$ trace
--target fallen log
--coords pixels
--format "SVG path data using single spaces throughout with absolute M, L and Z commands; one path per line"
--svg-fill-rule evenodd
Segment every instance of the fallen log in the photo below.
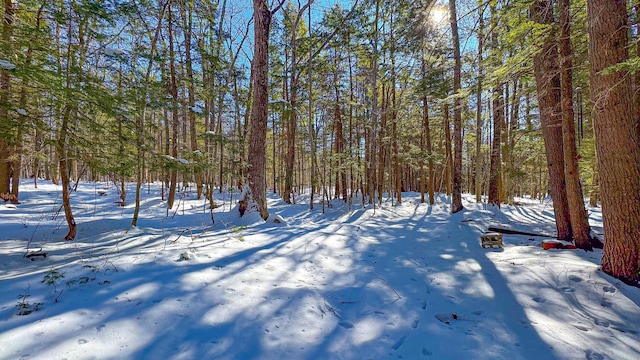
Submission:
M 548 237 L 552 238 L 556 237 L 548 234 L 537 233 L 522 231 L 511 229 L 500 227 L 490 226 L 489 228 L 488 226 L 488 231 L 496 232 L 504 234 L 521 235 L 540 237 Z

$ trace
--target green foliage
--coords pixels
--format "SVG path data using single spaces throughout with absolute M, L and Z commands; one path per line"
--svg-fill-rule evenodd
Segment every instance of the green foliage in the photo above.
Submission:
M 237 226 L 234 225 L 232 229 L 239 241 L 243 242 L 244 241 L 244 237 L 242 233 L 242 231 L 247 227 L 243 226 L 245 225 Z
M 25 316 L 37 311 L 38 311 L 42 308 L 43 304 L 42 302 L 29 302 L 28 299 L 30 296 L 30 294 L 19 294 L 18 297 L 19 301 L 17 302 L 16 306 L 18 310 L 17 315 L 21 316 Z
M 76 279 L 70 280 L 66 282 L 66 284 L 67 288 L 71 288 L 75 286 L 83 285 L 96 280 L 96 277 L 83 276 Z
M 65 276 L 63 272 L 61 272 L 54 268 L 53 268 L 47 272 L 44 276 L 40 283 L 42 283 L 48 286 L 52 286 L 54 287 L 54 291 L 57 291 L 56 286 L 57 283 L 62 280 Z

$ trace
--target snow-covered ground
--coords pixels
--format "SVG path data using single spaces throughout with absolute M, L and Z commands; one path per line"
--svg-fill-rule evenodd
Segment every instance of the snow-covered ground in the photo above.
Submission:
M 196 200 L 193 194 L 181 194 L 177 207 L 167 213 L 158 184 L 145 187 L 139 227 L 131 230 L 132 197 L 122 209 L 114 185 L 82 183 L 71 196 L 79 230 L 76 241 L 62 241 L 67 230 L 58 187 L 41 181 L 37 190 L 25 179 L 19 206 L 0 205 L 0 359 L 495 359 L 640 359 L 640 290 L 624 284 L 598 270 L 602 251 L 542 250 L 542 237 L 504 234 L 504 248 L 481 248 L 479 238 L 489 225 L 498 225 L 545 234 L 554 234 L 552 204 L 529 202 L 494 210 L 465 198 L 465 211 L 451 216 L 447 197 L 439 196 L 434 206 L 419 203 L 419 194 L 405 192 L 401 206 L 388 201 L 375 209 L 354 205 L 351 211 L 338 200 L 322 215 L 320 203 L 310 212 L 305 195 L 297 196 L 298 205 L 287 205 L 272 195 L 269 200 L 270 212 L 283 218 L 285 223 L 263 223 L 252 214 L 240 219 L 233 208 L 239 194 L 220 194 L 213 225 L 205 200 Z M 588 209 L 595 232 L 602 233 L 601 209 Z M 45 251 L 49 256 L 25 258 L 26 253 Z

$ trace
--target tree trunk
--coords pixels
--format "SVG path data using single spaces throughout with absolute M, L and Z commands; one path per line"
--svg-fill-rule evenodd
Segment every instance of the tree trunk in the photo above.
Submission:
M 139 113 L 136 119 L 136 149 L 137 153 L 136 176 L 135 201 L 134 214 L 133 214 L 131 226 L 137 226 L 140 208 L 141 198 L 141 188 L 143 180 L 144 162 L 144 131 L 146 111 L 147 104 L 146 101 L 155 51 L 156 53 L 157 43 L 162 27 L 162 20 L 166 11 L 168 3 L 168 1 L 163 8 L 158 18 L 158 22 L 151 45 L 149 60 L 144 80 L 142 96 L 138 100 L 138 109 Z M 164 196 L 164 186 L 162 192 Z M 163 142 L 159 141 L 160 145 Z
M 584 199 L 580 184 L 575 134 L 573 102 L 572 73 L 572 47 L 570 35 L 570 0 L 559 0 L 561 29 L 560 42 L 561 95 L 562 125 L 563 138 L 564 170 L 566 185 L 566 189 L 571 225 L 575 244 L 578 248 L 589 250 L 593 247 L 587 215 L 584 204 Z
M 455 65 L 454 66 L 453 92 L 454 98 L 454 147 L 453 172 L 452 213 L 456 213 L 463 210 L 461 195 L 462 179 L 462 106 L 459 94 L 461 87 L 461 66 L 460 49 L 457 20 L 456 7 L 455 0 L 449 0 L 450 21 L 452 34 L 452 39 Z
M 489 185 L 488 194 L 488 204 L 500 207 L 501 203 L 500 192 L 501 175 L 502 171 L 501 166 L 501 137 L 504 118 L 503 97 L 503 84 L 497 79 L 493 84 L 492 97 L 493 137 L 492 141 L 490 163 Z M 498 30 L 497 23 L 498 21 L 495 6 L 491 6 L 491 21 L 492 25 L 491 42 L 491 46 L 494 50 L 498 48 Z M 494 66 L 498 66 L 500 61 L 497 55 L 494 61 Z
M 173 157 L 173 161 L 177 161 L 178 151 L 178 125 L 179 121 L 178 106 L 178 98 L 177 82 L 175 64 L 175 54 L 173 32 L 173 28 L 171 4 L 169 2 L 168 13 L 168 30 L 169 52 L 169 69 L 170 81 L 171 107 L 172 116 L 171 123 L 171 156 Z M 175 166 L 170 169 L 169 192 L 167 200 L 168 208 L 172 210 L 175 198 L 177 183 L 177 170 Z
M 427 180 L 426 177 L 427 176 L 425 166 L 426 140 L 426 135 L 428 124 L 428 100 L 426 92 L 426 89 L 423 88 L 422 101 L 422 124 L 420 140 L 420 148 L 422 151 L 420 158 L 420 183 L 421 203 L 425 203 L 425 196 Z M 422 55 L 421 63 L 422 79 L 423 83 L 425 83 L 426 71 L 426 62 L 423 53 Z
M 483 182 L 482 169 L 482 155 L 481 151 L 482 139 L 482 128 L 483 124 L 482 115 L 482 105 L 483 75 L 484 69 L 483 62 L 484 40 L 484 15 L 482 2 L 480 2 L 479 9 L 479 22 L 477 35 L 478 39 L 478 78 L 476 100 L 476 128 L 475 151 L 475 194 L 476 202 L 478 203 L 482 201 L 482 186 Z
M 542 129 L 544 139 L 549 176 L 549 189 L 554 208 L 558 240 L 572 240 L 572 232 L 565 185 L 562 122 L 560 84 L 560 77 L 558 57 L 558 48 L 553 27 L 549 27 L 542 42 L 542 49 L 534 55 L 533 61 Z M 530 12 L 532 20 L 540 24 L 550 25 L 554 22 L 552 0 L 540 0 L 531 5 Z
M 11 161 L 12 149 L 10 141 L 11 133 L 4 133 L 0 134 L 0 197 L 6 201 L 10 198 Z M 8 112 L 11 93 L 11 77 L 8 69 L 0 68 L 0 125 L 4 129 L 12 130 L 12 121 Z M 2 25 L 2 41 L 5 48 L 3 52 L 7 57 L 9 61 L 12 59 L 12 33 L 14 18 L 14 1 L 10 0 L 4 0 L 4 9 Z
M 64 239 L 68 241 L 74 240 L 76 233 L 76 223 L 72 211 L 70 203 L 70 190 L 69 161 L 67 151 L 67 144 L 69 125 L 70 121 L 71 107 L 67 105 L 64 111 L 56 145 L 56 151 L 59 161 L 59 166 L 62 190 L 62 199 L 65 216 L 69 229 L 67 234 Z
M 193 70 L 193 62 L 191 52 L 191 48 L 193 20 L 193 3 L 189 2 L 184 2 L 182 6 L 181 14 L 183 19 L 185 55 L 185 62 L 187 79 L 188 103 L 188 109 L 187 107 L 189 129 L 190 147 L 195 159 L 195 155 L 198 151 L 197 133 L 196 126 L 195 99 L 195 82 Z M 196 185 L 196 197 L 198 200 L 202 196 L 203 190 L 202 172 L 196 168 L 194 178 Z M 200 159 L 195 160 L 199 163 Z
M 316 145 L 313 114 L 313 80 L 312 63 L 313 57 L 312 53 L 313 47 L 309 45 L 309 56 L 307 66 L 309 100 L 308 109 L 308 127 L 309 131 L 311 163 L 310 180 L 311 184 L 310 203 L 310 209 L 313 211 L 315 194 L 315 188 L 317 184 L 317 178 L 316 169 L 317 165 L 316 152 Z M 311 14 L 311 5 L 312 1 L 308 1 L 308 23 L 309 31 L 308 35 L 310 40 L 312 38 L 311 27 L 312 23 Z M 345 186 L 344 191 L 346 202 L 346 188 Z M 344 178 L 346 182 L 346 176 Z M 324 201 L 323 206 L 324 208 Z
M 376 152 L 377 144 L 376 140 L 378 109 L 378 59 L 379 55 L 378 42 L 379 32 L 378 30 L 380 14 L 380 0 L 376 0 L 375 7 L 375 15 L 373 25 L 373 50 L 371 68 L 371 84 L 372 94 L 370 99 L 371 105 L 371 123 L 368 130 L 366 146 L 367 146 L 367 159 L 364 160 L 367 167 L 367 191 L 369 204 L 373 204 L 375 195 L 376 185 Z
M 590 81 L 591 96 L 594 104 L 592 114 L 596 138 L 596 147 L 602 204 L 602 211 L 605 241 L 602 262 L 603 271 L 631 285 L 640 286 L 640 180 L 640 119 L 634 114 L 632 77 L 625 71 L 614 71 L 604 75 L 602 71 L 629 59 L 628 48 L 629 44 L 628 19 L 625 0 L 587 0 L 588 14 Z
M 338 69 L 337 64 L 334 64 L 336 67 L 334 74 L 334 79 L 335 101 L 334 107 L 335 137 L 335 152 L 337 156 L 337 162 L 336 166 L 337 170 L 336 195 L 341 194 L 342 198 L 346 203 L 347 200 L 347 195 L 346 172 L 344 166 L 345 153 L 344 150 L 344 142 L 345 142 L 343 130 L 343 123 L 340 102 L 340 93 L 337 73 Z
M 266 142 L 268 111 L 268 61 L 269 33 L 272 14 L 267 5 L 267 0 L 253 0 L 254 16 L 254 57 L 252 63 L 252 71 L 254 75 L 253 104 L 251 112 L 251 127 L 249 145 L 249 157 L 248 182 L 250 190 L 250 199 L 246 198 L 243 200 L 249 205 L 251 199 L 256 204 L 261 217 L 265 220 L 269 217 L 266 200 Z
M 426 95 L 423 98 L 423 130 L 425 145 L 424 149 L 428 158 L 427 161 L 427 190 L 429 198 L 429 204 L 432 205 L 435 203 L 434 188 L 435 179 L 434 176 L 434 164 L 432 150 L 430 127 L 429 116 L 429 110 L 428 99 Z
M 451 135 L 449 115 L 449 105 L 446 101 L 443 108 L 444 116 L 444 123 L 445 149 L 445 154 L 446 158 L 445 163 L 444 177 L 443 181 L 445 182 L 446 190 L 446 196 L 450 195 L 452 190 L 451 188 L 452 164 L 453 160 L 452 158 L 451 139 Z

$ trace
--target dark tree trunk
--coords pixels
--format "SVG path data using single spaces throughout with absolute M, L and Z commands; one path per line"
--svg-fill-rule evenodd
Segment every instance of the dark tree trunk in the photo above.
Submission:
M 178 125 L 179 121 L 178 106 L 178 95 L 176 74 L 175 65 L 175 56 L 173 32 L 173 26 L 171 8 L 171 4 L 169 4 L 168 13 L 168 25 L 169 55 L 170 89 L 172 110 L 171 131 L 171 155 L 175 161 L 177 161 L 178 149 Z M 170 210 L 173 206 L 175 198 L 177 183 L 177 170 L 173 166 L 170 171 L 169 188 L 169 192 L 167 200 L 168 207 Z
M 444 117 L 444 125 L 445 147 L 445 153 L 446 157 L 445 164 L 444 178 L 446 190 L 446 195 L 451 195 L 451 184 L 452 162 L 451 135 L 450 125 L 449 110 L 449 105 L 446 101 L 443 107 Z
M 536 53 L 533 60 L 541 122 L 549 174 L 549 189 L 553 202 L 558 239 L 565 240 L 572 240 L 572 232 L 565 184 L 562 123 L 560 84 L 560 71 L 558 57 L 558 48 L 554 31 L 551 25 L 542 40 L 540 51 Z M 530 10 L 532 20 L 539 24 L 550 25 L 554 22 L 552 0 L 535 1 Z
M 11 129 L 11 120 L 8 112 L 11 93 L 11 79 L 9 71 L 0 67 L 0 125 L 5 131 L 0 135 L 0 198 L 6 201 L 10 198 L 11 161 L 12 149 L 10 142 L 11 133 L 6 131 Z M 14 1 L 10 0 L 4 0 L 4 9 L 2 25 L 2 40 L 5 54 L 10 61 L 12 50 L 11 41 L 14 17 Z
M 638 287 L 640 278 L 640 180 L 640 119 L 634 114 L 632 77 L 625 71 L 615 71 L 605 75 L 602 71 L 629 59 L 628 48 L 629 44 L 628 19 L 625 0 L 587 0 L 588 16 L 590 79 L 591 98 L 594 104 L 592 114 L 596 139 L 596 147 L 602 204 L 602 210 L 605 242 L 602 263 L 602 271 Z
M 62 199 L 65 216 L 69 229 L 69 230 L 64 239 L 69 241 L 74 239 L 76 235 L 77 226 L 73 215 L 70 203 L 70 187 L 69 164 L 67 149 L 67 143 L 70 119 L 71 109 L 69 105 L 67 105 L 64 111 L 56 145 L 56 150 L 59 161 L 59 167 L 62 186 Z
M 482 201 L 482 184 L 483 180 L 482 171 L 482 154 L 481 150 L 482 140 L 482 126 L 483 122 L 482 117 L 482 104 L 483 76 L 484 68 L 483 63 L 484 39 L 484 18 L 483 7 L 480 1 L 479 12 L 478 43 L 478 78 L 476 100 L 476 124 L 475 157 L 475 198 L 478 203 Z
M 500 191 L 502 171 L 501 166 L 501 144 L 502 128 L 504 120 L 503 95 L 503 85 L 498 79 L 493 83 L 492 98 L 493 135 L 490 162 L 489 186 L 488 193 L 488 204 L 500 207 L 501 202 Z M 496 9 L 492 5 L 491 12 L 492 33 L 491 36 L 491 46 L 494 50 L 498 48 L 498 33 Z M 499 65 L 499 60 L 495 60 L 494 66 Z
M 456 9 L 455 0 L 449 0 L 450 20 L 451 25 L 454 59 L 455 63 L 454 68 L 453 95 L 454 95 L 454 147 L 453 170 L 452 212 L 456 213 L 463 210 L 461 194 L 462 190 L 462 117 L 461 101 L 459 94 L 461 87 L 461 61 Z
M 561 29 L 560 42 L 561 96 L 562 121 L 564 160 L 565 166 L 564 170 L 566 183 L 566 189 L 571 225 L 576 246 L 581 249 L 592 250 L 592 242 L 588 217 L 584 205 L 584 200 L 580 184 L 575 134 L 573 102 L 572 73 L 572 47 L 570 35 L 570 0 L 560 0 L 560 25 Z
M 248 183 L 250 190 L 250 198 L 257 206 L 261 217 L 265 220 L 269 217 L 266 200 L 266 142 L 268 111 L 268 61 L 269 33 L 272 14 L 267 5 L 267 0 L 253 0 L 254 14 L 254 57 L 252 63 L 252 71 L 254 80 L 253 91 L 253 103 L 250 123 L 249 156 Z

